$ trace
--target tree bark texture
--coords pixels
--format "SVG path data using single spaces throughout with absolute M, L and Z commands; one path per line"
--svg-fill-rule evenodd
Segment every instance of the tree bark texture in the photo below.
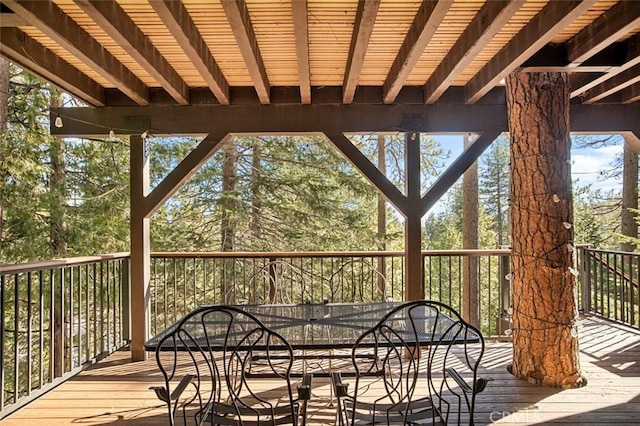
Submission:
M 580 371 L 576 322 L 577 312 L 577 284 L 575 259 L 573 245 L 573 217 L 570 172 L 569 106 L 569 85 L 566 73 L 535 73 L 515 72 L 506 79 L 506 90 L 511 138 L 511 192 L 513 323 L 513 359 L 512 374 L 533 383 L 562 388 L 582 387 L 586 382 Z
M 382 194 L 378 192 L 377 199 L 377 216 L 378 250 L 382 251 L 386 251 L 387 247 L 386 240 L 387 227 L 386 206 L 386 201 Z M 378 257 L 377 261 L 378 281 L 377 279 L 378 293 L 386 297 L 390 295 L 386 295 L 386 258 L 382 257 Z M 379 134 L 377 136 L 378 162 L 379 171 L 386 176 L 386 136 Z
M 61 138 L 57 138 L 52 135 L 50 146 L 51 167 L 50 184 L 51 203 L 50 208 L 50 236 L 52 255 L 53 258 L 63 258 L 67 256 L 67 234 L 65 212 L 65 206 L 67 198 L 66 193 L 66 172 L 65 149 L 65 141 Z M 52 88 L 50 104 L 52 108 L 60 107 L 62 103 L 62 94 L 56 90 Z
M 222 192 L 220 202 L 221 210 L 221 222 L 220 226 L 221 234 L 221 251 L 233 251 L 235 248 L 236 226 L 237 198 L 237 168 L 238 154 L 236 145 L 231 141 L 227 141 L 222 147 L 223 158 L 222 173 Z M 224 264 L 222 286 L 221 290 L 223 303 L 228 304 L 238 303 L 233 285 L 234 269 L 234 264 L 233 260 L 225 260 Z
M 624 162 L 623 167 L 622 211 L 621 212 L 621 231 L 623 235 L 630 238 L 623 241 L 620 248 L 623 251 L 633 252 L 636 247 L 632 241 L 638 237 L 638 225 L 635 218 L 638 207 L 638 173 L 639 169 L 638 162 L 638 154 L 633 148 L 632 142 L 630 140 L 631 136 L 625 136 L 624 150 L 623 155 Z
M 1 57 L 0 58 L 0 138 L 5 139 L 3 134 L 6 129 L 8 113 L 9 85 L 10 74 L 9 65 L 9 61 Z M 0 258 L 2 258 L 2 250 L 4 238 L 4 215 L 3 200 L 0 199 Z M 7 171 L 6 159 L 3 154 L 0 158 L 0 182 L 5 182 Z
M 464 174 L 463 181 L 463 249 L 478 249 L 478 166 L 476 161 L 467 170 Z M 478 258 L 474 256 L 465 256 L 463 264 L 463 317 L 471 324 L 475 326 L 479 326 L 479 302 Z M 470 135 L 466 135 L 464 143 L 464 149 L 468 148 L 472 143 Z

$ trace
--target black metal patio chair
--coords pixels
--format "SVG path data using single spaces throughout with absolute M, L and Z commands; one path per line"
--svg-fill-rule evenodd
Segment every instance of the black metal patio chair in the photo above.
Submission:
M 284 424 L 293 425 L 305 424 L 307 402 L 311 394 L 311 375 L 304 375 L 295 396 L 291 379 L 294 356 L 291 346 L 281 335 L 271 330 L 252 315 L 236 307 L 209 306 L 195 309 L 172 328 L 159 340 L 155 356 L 164 380 L 164 385 L 152 387 L 159 399 L 167 403 L 170 426 L 175 425 L 177 416 L 181 417 L 184 424 L 202 425 L 206 424 L 217 425 L 263 426 Z M 278 362 L 264 364 L 263 376 L 268 378 L 269 382 L 265 383 L 265 378 L 257 378 L 248 374 L 250 368 L 256 368 L 251 363 L 254 352 L 271 356 Z
M 480 332 L 463 320 L 455 310 L 439 302 L 422 300 L 405 303 L 391 310 L 373 327 L 362 334 L 356 341 L 352 349 L 352 359 L 355 376 L 349 379 L 338 371 L 332 374 L 334 392 L 338 398 L 337 411 L 337 423 L 341 425 L 372 424 L 475 424 L 473 419 L 476 395 L 484 389 L 488 380 L 478 377 L 478 367 L 484 351 L 484 342 Z M 361 352 L 368 353 L 374 352 L 374 357 L 359 357 Z

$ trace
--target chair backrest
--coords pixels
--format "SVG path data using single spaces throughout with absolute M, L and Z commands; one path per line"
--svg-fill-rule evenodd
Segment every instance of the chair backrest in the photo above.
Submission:
M 213 424 L 298 424 L 298 405 L 293 394 L 290 376 L 293 363 L 293 351 L 288 342 L 276 332 L 268 328 L 252 315 L 236 307 L 210 306 L 198 308 L 180 321 L 175 328 L 158 342 L 156 358 L 165 382 L 167 395 L 173 394 L 179 385 L 190 389 L 179 391 L 183 394 L 167 400 L 172 425 L 177 408 L 181 407 L 185 424 L 208 424 L 213 419 Z M 254 375 L 268 376 L 277 381 L 274 392 L 267 391 L 253 380 Z M 254 371 L 253 356 L 269 356 L 269 362 L 260 363 L 260 371 Z M 189 378 L 192 386 L 184 385 L 185 377 Z
M 476 392 L 465 392 L 462 388 L 468 381 L 473 389 L 477 381 L 478 366 L 484 350 L 484 344 L 480 332 L 464 321 L 454 309 L 440 302 L 421 300 L 401 304 L 390 311 L 373 327 L 362 334 L 356 341 L 352 351 L 352 361 L 356 374 L 352 396 L 353 402 L 345 404 L 344 414 L 351 424 L 368 416 L 371 422 L 395 422 L 406 423 L 428 417 L 448 423 L 452 414 L 457 414 L 457 424 L 470 420 L 473 424 L 473 411 Z M 453 375 L 467 380 L 458 384 Z

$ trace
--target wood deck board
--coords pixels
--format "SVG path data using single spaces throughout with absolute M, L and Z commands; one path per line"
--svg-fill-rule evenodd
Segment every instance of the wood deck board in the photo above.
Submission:
M 511 343 L 488 343 L 482 365 L 481 375 L 493 378 L 484 392 L 479 395 L 475 418 L 478 425 L 498 424 L 503 425 L 554 424 L 589 425 L 640 424 L 640 331 L 593 317 L 587 317 L 580 320 L 581 368 L 589 384 L 581 389 L 563 390 L 540 387 L 514 378 L 505 370 L 511 361 Z M 154 359 L 131 364 L 129 351 L 119 351 L 15 413 L 0 421 L 1 426 L 20 426 L 29 424 L 60 425 L 166 425 L 165 408 L 148 388 L 161 381 Z M 334 409 L 328 406 L 330 388 L 328 379 L 315 377 L 313 387 L 314 398 L 309 408 L 310 426 L 334 424 Z

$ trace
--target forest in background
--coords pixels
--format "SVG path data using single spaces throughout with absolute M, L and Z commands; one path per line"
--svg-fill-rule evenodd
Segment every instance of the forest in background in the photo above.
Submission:
M 296 251 L 402 250 L 404 242 L 402 218 L 323 137 L 237 137 L 220 149 L 151 219 L 151 250 L 158 251 Z M 49 135 L 49 107 L 76 103 L 51 86 L 1 59 L 0 74 L 0 264 L 117 252 L 129 250 L 129 148 L 127 138 L 105 135 L 104 139 L 59 139 Z M 509 245 L 509 141 L 504 134 L 490 146 L 478 162 L 479 190 L 479 248 L 494 248 Z M 622 237 L 622 189 L 609 191 L 573 184 L 575 242 L 616 250 L 637 240 Z M 423 250 L 462 248 L 463 198 L 462 178 L 447 194 L 443 206 L 423 220 Z M 403 191 L 404 135 L 352 135 L 352 142 Z M 198 143 L 194 138 L 157 138 L 150 134 L 151 186 L 155 185 Z M 451 155 L 450 148 L 423 134 L 421 152 L 423 190 L 429 187 L 444 169 Z M 580 137 L 573 140 L 574 146 L 603 146 L 620 141 L 620 137 Z M 622 157 L 607 172 L 611 178 L 624 174 Z M 637 158 L 635 154 L 635 191 L 637 195 Z M 637 214 L 637 197 L 631 219 Z

